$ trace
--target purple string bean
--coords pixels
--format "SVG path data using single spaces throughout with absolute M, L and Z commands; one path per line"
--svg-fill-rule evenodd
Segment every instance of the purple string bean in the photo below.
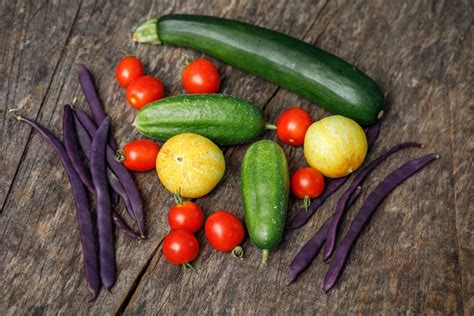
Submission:
M 334 250 L 336 240 L 337 230 L 345 210 L 347 210 L 346 205 L 351 195 L 356 189 L 362 185 L 364 181 L 372 172 L 379 165 L 393 154 L 405 148 L 416 147 L 421 147 L 421 144 L 413 142 L 406 142 L 394 146 L 369 163 L 363 168 L 359 172 L 350 185 L 340 198 L 337 205 L 336 210 L 331 219 L 331 223 L 328 229 L 327 238 L 324 248 L 324 254 L 323 259 L 326 260 L 330 257 Z
M 324 223 L 320 228 L 306 244 L 302 248 L 297 254 L 291 263 L 289 267 L 290 271 L 289 276 L 289 283 L 292 283 L 303 271 L 307 269 L 319 252 L 326 239 L 327 231 L 331 222 L 332 215 Z M 349 200 L 346 207 L 349 208 L 355 201 L 359 197 L 361 190 L 360 186 L 358 189 L 354 191 Z
M 26 123 L 32 127 L 44 137 L 54 149 L 65 169 L 70 181 L 76 206 L 76 211 L 82 249 L 83 255 L 83 262 L 87 285 L 93 300 L 97 297 L 101 287 L 101 282 L 99 274 L 99 263 L 98 254 L 96 250 L 96 242 L 91 213 L 89 207 L 89 202 L 85 187 L 73 167 L 71 162 L 61 141 L 51 132 L 34 121 L 27 119 L 15 114 L 11 111 L 16 119 L 22 122 Z
M 388 175 L 369 195 L 351 224 L 349 230 L 342 241 L 336 249 L 334 259 L 331 264 L 324 279 L 323 289 L 326 293 L 334 286 L 341 273 L 350 251 L 365 225 L 367 224 L 375 211 L 385 198 L 399 185 L 418 171 L 433 161 L 440 157 L 436 154 L 430 154 L 420 158 L 409 161 Z
M 112 221 L 111 204 L 106 173 L 106 161 L 105 154 L 110 120 L 107 116 L 100 126 L 92 142 L 90 165 L 93 183 L 96 191 L 96 211 L 99 242 L 100 275 L 103 286 L 109 289 L 112 287 L 116 279 L 116 268 Z
M 138 189 L 135 184 L 131 175 L 123 165 L 115 160 L 115 154 L 113 150 L 110 146 L 106 146 L 106 156 L 107 162 L 110 168 L 120 181 L 122 184 L 126 192 L 130 202 L 130 208 L 126 207 L 130 216 L 137 222 L 142 239 L 146 238 L 145 233 L 143 213 L 143 204 Z M 89 133 L 90 137 L 94 137 L 97 131 L 93 123 L 85 112 L 77 110 L 76 112 L 76 116 Z
M 101 102 L 98 95 L 97 90 L 94 84 L 92 76 L 89 70 L 84 66 L 79 64 L 79 79 L 82 90 L 85 97 L 89 105 L 95 121 L 98 127 L 102 123 L 105 117 L 106 116 Z M 109 144 L 115 152 L 118 147 L 111 133 L 110 132 L 109 139 Z
M 77 139 L 81 148 L 85 155 L 88 160 L 90 160 L 90 153 L 91 149 L 92 141 L 89 135 L 72 111 L 71 110 L 74 127 L 78 137 Z M 107 169 L 107 176 L 109 183 L 114 191 L 116 193 L 121 196 L 125 203 L 126 207 L 130 207 L 128 197 L 121 183 L 108 167 Z M 119 230 L 127 236 L 136 239 L 140 239 L 140 236 L 130 228 L 122 217 L 114 210 L 112 210 L 112 216 L 114 224 Z M 92 184 L 92 190 L 88 187 L 90 192 L 95 195 L 95 189 Z M 89 178 L 91 184 L 93 179 Z M 70 153 L 73 155 L 75 153 Z

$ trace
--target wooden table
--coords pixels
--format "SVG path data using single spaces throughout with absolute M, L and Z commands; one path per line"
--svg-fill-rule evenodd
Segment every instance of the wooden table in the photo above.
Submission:
M 0 233 L 0 309 L 2 315 L 41 314 L 200 314 L 342 314 L 474 314 L 474 265 L 472 160 L 474 155 L 473 126 L 473 1 L 214 1 L 74 1 L 4 1 L 0 4 L 0 120 L 1 124 L 0 159 Z M 149 239 L 141 243 L 116 234 L 118 279 L 110 294 L 104 290 L 94 303 L 89 303 L 82 265 L 82 255 L 76 223 L 75 208 L 68 179 L 52 149 L 31 128 L 12 119 L 6 110 L 16 108 L 61 136 L 62 106 L 77 97 L 76 107 L 87 109 L 78 81 L 77 64 L 83 63 L 93 71 L 107 113 L 112 117 L 114 134 L 121 145 L 140 136 L 131 125 L 136 112 L 128 106 L 114 76 L 114 67 L 126 51 L 138 54 L 146 64 L 146 71 L 162 79 L 169 95 L 183 93 L 180 78 L 183 55 L 202 56 L 193 50 L 154 46 L 134 46 L 129 35 L 134 26 L 145 18 L 183 12 L 214 15 L 242 20 L 286 33 L 327 50 L 349 61 L 376 79 L 386 94 L 388 110 L 383 121 L 380 139 L 368 157 L 372 158 L 391 145 L 408 140 L 423 142 L 425 148 L 405 150 L 389 160 L 371 176 L 359 200 L 344 223 L 343 230 L 366 196 L 384 176 L 410 158 L 435 151 L 442 157 L 394 191 L 379 209 L 357 243 L 340 280 L 328 296 L 322 290 L 322 281 L 328 266 L 318 257 L 313 264 L 294 284 L 287 286 L 288 264 L 298 250 L 332 212 L 340 192 L 328 200 L 304 229 L 287 233 L 281 245 L 271 254 L 267 268 L 259 268 L 260 251 L 247 240 L 244 244 L 247 259 L 241 262 L 211 249 L 202 232 L 197 234 L 203 248 L 195 264 L 198 274 L 187 274 L 164 260 L 160 246 L 167 232 L 166 213 L 172 203 L 172 197 L 160 184 L 154 172 L 135 175 L 144 200 Z M 303 106 L 317 119 L 328 114 L 315 105 L 267 82 L 217 62 L 223 77 L 222 92 L 247 98 L 264 109 L 268 121 L 274 122 L 283 109 L 291 105 Z M 246 146 L 224 148 L 227 169 L 223 182 L 212 193 L 198 201 L 207 215 L 219 209 L 229 209 L 241 217 L 242 208 L 239 190 L 239 169 Z M 305 164 L 301 148 L 283 146 L 289 158 L 292 171 Z M 292 199 L 289 217 L 296 213 L 300 202 Z M 275 133 L 269 132 L 264 137 L 276 140 Z

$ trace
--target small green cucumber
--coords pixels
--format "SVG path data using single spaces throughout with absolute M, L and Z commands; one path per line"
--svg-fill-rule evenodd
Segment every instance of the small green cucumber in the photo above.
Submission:
M 138 131 L 144 135 L 161 141 L 165 141 L 173 136 L 183 133 L 195 133 L 206 137 L 220 145 L 236 145 L 253 141 L 263 133 L 266 127 L 262 110 L 255 105 L 241 98 L 220 94 L 196 94 L 194 95 L 180 95 L 162 99 L 145 106 L 136 116 L 134 124 Z
M 269 251 L 278 245 L 282 238 L 285 226 L 288 205 L 289 185 L 289 175 L 287 159 L 284 152 L 281 147 L 274 142 L 269 140 L 261 140 L 251 145 L 244 156 L 241 169 L 241 191 L 244 208 L 244 217 L 250 238 L 257 248 L 263 249 L 262 264 L 266 263 Z

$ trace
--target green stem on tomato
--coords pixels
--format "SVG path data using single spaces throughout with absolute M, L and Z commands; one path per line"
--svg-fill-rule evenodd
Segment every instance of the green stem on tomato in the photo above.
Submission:
M 190 272 L 196 272 L 197 274 L 197 271 L 193 265 L 189 262 L 182 264 L 183 270 L 185 273 Z
M 173 194 L 174 199 L 176 204 L 178 205 L 182 205 L 183 203 L 182 197 L 181 194 L 181 188 L 179 187 L 176 193 Z
M 237 259 L 242 260 L 244 259 L 244 251 L 242 247 L 240 246 L 236 246 L 231 252 L 232 256 Z
M 266 124 L 265 128 L 269 130 L 275 130 L 277 129 L 276 125 L 272 124 Z
M 303 206 L 305 209 L 305 211 L 307 211 L 309 206 L 310 206 L 311 200 L 308 196 L 304 196 L 303 205 Z
M 124 151 L 119 149 L 120 150 L 117 150 L 114 156 L 114 159 L 117 161 L 121 163 L 125 160 L 125 155 Z

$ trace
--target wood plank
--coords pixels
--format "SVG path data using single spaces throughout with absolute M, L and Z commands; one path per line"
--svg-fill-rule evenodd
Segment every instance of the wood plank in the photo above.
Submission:
M 64 55 L 64 48 L 70 38 L 70 31 L 75 23 L 79 5 L 72 5 L 65 7 L 62 13 L 53 20 L 48 18 L 55 8 L 42 1 L 29 2 L 25 1 L 3 1 L 0 7 L 1 16 L 0 21 L 0 40 L 1 44 L 0 49 L 0 98 L 2 102 L 0 109 L 0 149 L 2 153 L 9 153 L 0 155 L 0 164 L 2 171 L 0 175 L 0 208 L 3 213 L 6 197 L 17 174 L 19 164 L 25 154 L 25 150 L 31 136 L 31 130 L 25 127 L 17 128 L 16 123 L 8 117 L 7 110 L 16 107 L 24 109 L 30 117 L 36 118 L 39 112 L 48 101 L 50 102 L 58 88 L 51 89 L 53 82 L 53 76 L 57 74 L 58 66 Z
M 183 275 L 179 269 L 171 266 L 157 253 L 131 301 L 126 313 L 143 313 L 151 308 L 158 313 L 213 313 L 252 314 L 375 313 L 419 313 L 430 312 L 462 314 L 463 302 L 461 295 L 460 262 L 454 259 L 457 254 L 455 229 L 454 197 L 450 185 L 450 139 L 444 133 L 449 123 L 436 117 L 449 116 L 449 109 L 441 107 L 449 96 L 445 93 L 434 93 L 443 86 L 446 69 L 437 62 L 462 49 L 453 34 L 464 33 L 469 25 L 454 21 L 468 21 L 469 10 L 463 7 L 423 4 L 414 5 L 404 4 L 331 2 L 317 21 L 305 40 L 312 42 L 319 40 L 318 45 L 351 61 L 376 78 L 389 94 L 389 108 L 382 131 L 382 137 L 371 157 L 397 142 L 412 139 L 427 144 L 424 150 L 408 150 L 389 161 L 371 177 L 363 197 L 390 171 L 410 157 L 415 157 L 431 151 L 438 151 L 443 158 L 395 191 L 382 206 L 358 244 L 342 277 L 335 290 L 326 297 L 321 289 L 326 266 L 317 261 L 295 285 L 286 286 L 287 266 L 296 251 L 334 209 L 336 198 L 326 204 L 315 219 L 301 231 L 289 233 L 284 242 L 270 257 L 269 268 L 258 269 L 260 253 L 248 240 L 244 244 L 247 254 L 246 262 L 237 262 L 226 256 L 211 250 L 202 234 L 197 234 L 203 247 L 200 257 L 196 261 L 198 275 Z M 235 213 L 241 215 L 241 201 L 234 193 L 239 190 L 239 166 L 246 146 L 234 148 L 226 157 L 229 171 L 220 187 L 211 195 L 199 201 L 208 214 L 218 209 L 228 209 L 230 204 Z M 324 112 L 305 101 L 282 90 L 277 93 L 265 109 L 269 120 L 274 120 L 285 106 L 297 104 L 309 108 L 315 117 L 320 117 Z M 300 149 L 285 147 L 293 170 L 305 163 Z M 266 138 L 275 139 L 274 135 L 267 133 Z M 470 100 L 463 95 L 460 100 Z
M 149 240 L 140 245 L 121 236 L 117 237 L 117 251 L 119 278 L 111 296 L 103 292 L 94 304 L 85 304 L 88 295 L 82 272 L 82 262 L 77 231 L 70 228 L 75 225 L 74 205 L 67 180 L 53 152 L 37 134 L 33 134 L 19 168 L 18 175 L 8 196 L 0 222 L 0 226 L 5 242 L 1 244 L 2 262 L 2 276 L 6 284 L 13 284 L 13 291 L 2 286 L 1 306 L 6 306 L 7 314 L 42 312 L 46 313 L 74 311 L 85 313 L 109 313 L 120 308 L 134 282 L 155 252 L 167 230 L 164 214 L 172 202 L 171 197 L 159 184 L 154 173 L 143 174 L 136 177 L 145 201 L 147 225 L 149 229 Z M 113 122 L 129 122 L 130 124 L 114 124 L 114 133 L 122 144 L 138 136 L 131 126 L 135 112 L 124 103 L 122 90 L 115 83 L 113 69 L 123 52 L 136 50 L 128 38 L 134 25 L 150 12 L 161 15 L 171 11 L 180 12 L 202 12 L 216 15 L 222 9 L 240 19 L 257 11 L 259 17 L 271 8 L 269 4 L 261 5 L 255 3 L 233 3 L 225 8 L 215 5 L 212 12 L 205 3 L 187 4 L 171 1 L 155 9 L 153 2 L 142 3 L 131 11 L 127 2 L 116 4 L 88 1 L 82 4 L 62 57 L 51 85 L 51 96 L 47 98 L 39 116 L 40 122 L 60 135 L 62 105 L 78 97 L 77 106 L 85 109 L 84 100 L 80 92 L 74 65 L 81 63 L 87 64 L 95 75 L 107 111 L 112 117 Z M 145 56 L 147 71 L 162 78 L 166 85 L 168 94 L 181 93 L 180 78 L 182 54 L 198 56 L 195 51 L 141 46 L 137 50 L 138 55 Z M 257 78 L 250 77 L 219 64 L 231 93 L 243 95 L 253 93 L 253 101 L 263 103 L 275 92 L 275 87 Z M 281 11 L 280 15 L 288 14 L 286 28 L 293 22 L 292 7 L 287 7 L 282 0 L 272 9 Z M 30 128 L 10 122 L 13 130 Z M 306 33 L 310 26 L 300 20 L 305 29 L 298 29 Z M 52 4 L 49 10 L 55 12 L 61 8 Z M 40 42 L 35 42 L 41 49 Z
M 4 285 L 0 289 L 0 305 L 5 314 L 143 314 L 210 313 L 255 314 L 374 313 L 387 314 L 408 313 L 473 314 L 473 262 L 471 174 L 473 144 L 472 137 L 472 23 L 473 9 L 468 2 L 388 2 L 302 1 L 297 3 L 248 1 L 225 3 L 217 1 L 123 1 L 113 2 L 87 0 L 81 4 L 38 2 L 2 2 L 0 6 L 0 51 L 0 98 L 6 100 L 0 109 L 2 151 L 10 154 L 0 156 L 0 197 L 1 212 L 0 275 Z M 370 178 L 362 196 L 344 223 L 344 230 L 363 199 L 385 175 L 409 158 L 436 151 L 442 158 L 397 189 L 382 205 L 350 256 L 349 263 L 335 289 L 327 296 L 320 290 L 327 266 L 317 259 L 295 284 L 286 287 L 287 267 L 294 254 L 333 210 L 337 199 L 332 198 L 302 230 L 286 234 L 283 244 L 271 254 L 268 267 L 259 270 L 260 252 L 247 239 L 244 244 L 247 260 L 238 262 L 209 248 L 202 231 L 197 235 L 203 249 L 195 264 L 199 274 L 185 274 L 162 259 L 160 245 L 168 230 L 165 215 L 173 201 L 152 172 L 136 176 L 145 204 L 149 241 L 140 243 L 117 236 L 118 281 L 110 294 L 103 292 L 95 303 L 88 303 L 73 201 L 67 179 L 54 153 L 36 133 L 5 116 L 7 108 L 20 107 L 23 114 L 35 118 L 61 136 L 62 105 L 77 97 L 77 107 L 87 109 L 77 81 L 76 63 L 83 63 L 92 69 L 107 111 L 112 116 L 115 137 L 122 145 L 139 136 L 131 125 L 135 112 L 124 103 L 123 92 L 114 81 L 114 66 L 125 51 L 135 52 L 145 61 L 147 72 L 163 79 L 169 95 L 181 93 L 180 77 L 182 55 L 202 56 L 192 50 L 167 47 L 135 46 L 130 42 L 130 29 L 145 17 L 159 16 L 171 12 L 210 14 L 234 18 L 268 27 L 305 39 L 352 62 L 375 78 L 388 94 L 389 109 L 382 126 L 382 137 L 370 157 L 403 140 L 421 141 L 427 146 L 423 149 L 404 151 L 388 161 Z M 316 118 L 328 114 L 306 101 L 259 79 L 217 62 L 224 79 L 223 92 L 244 97 L 263 107 L 268 121 L 275 121 L 281 111 L 289 105 L 302 105 Z M 217 189 L 199 201 L 207 215 L 218 209 L 230 209 L 241 217 L 242 211 L 239 190 L 239 170 L 242 157 L 248 145 L 225 148 L 227 174 Z M 293 170 L 305 164 L 301 148 L 284 147 Z M 292 199 L 290 216 L 296 212 L 299 201 Z M 264 136 L 276 140 L 274 132 Z

